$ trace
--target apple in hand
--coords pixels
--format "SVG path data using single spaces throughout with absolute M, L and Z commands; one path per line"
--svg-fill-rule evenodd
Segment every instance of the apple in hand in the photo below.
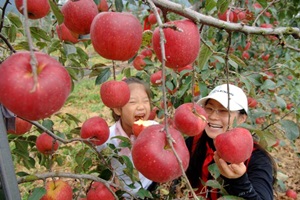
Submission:
M 128 60 L 134 56 L 138 51 L 142 43 L 142 39 L 143 29 L 141 24 L 139 20 L 135 16 L 130 13 L 122 12 L 100 12 L 95 18 L 92 23 L 91 28 L 91 33 L 90 33 L 92 44 L 96 52 L 101 56 L 107 59 L 123 61 Z
M 71 32 L 65 25 L 64 23 L 61 24 L 56 26 L 56 31 L 59 39 L 62 41 L 70 42 L 75 44 L 76 43 L 80 40 L 78 40 L 79 35 L 76 33 Z
M 64 17 L 64 23 L 69 30 L 75 33 L 83 35 L 88 34 L 90 33 L 91 25 L 93 20 L 96 16 L 98 13 L 98 8 L 94 0 L 69 0 L 62 6 L 61 11 Z
M 93 182 L 90 188 L 87 193 L 86 199 L 89 200 L 115 200 L 115 198 L 113 194 L 111 192 L 102 182 Z
M 81 128 L 80 134 L 81 136 L 81 138 L 85 139 L 89 138 L 91 139 L 90 141 L 95 145 L 101 145 L 107 141 L 109 137 L 109 128 L 107 122 L 102 118 L 98 116 L 96 116 L 88 119 L 84 122 Z
M 53 181 L 48 181 L 46 184 L 46 194 L 40 199 L 43 200 L 72 200 L 73 198 L 73 192 L 71 186 L 66 182 L 60 179 L 58 180 Z
M 153 121 L 149 120 L 144 120 L 140 119 L 137 121 L 135 121 L 132 127 L 133 134 L 137 137 L 145 128 L 154 124 Z
M 207 115 L 204 109 L 199 105 L 195 103 L 185 103 L 181 105 L 175 110 L 174 117 L 174 123 L 178 130 L 184 134 L 188 135 L 189 136 L 194 136 L 202 133 L 207 125 Z
M 216 151 L 220 158 L 224 160 L 229 163 L 233 163 L 238 164 L 247 160 L 251 156 L 253 149 L 253 139 L 251 134 L 247 129 L 243 128 L 237 127 L 218 135 L 215 139 L 215 143 Z
M 59 145 L 59 144 L 56 140 L 46 133 L 44 132 L 37 137 L 36 142 L 36 147 L 39 152 L 46 155 L 49 155 L 53 153 L 58 149 Z
M 174 30 L 174 28 L 165 28 L 163 29 L 166 41 L 165 46 L 165 52 L 166 60 L 165 65 L 170 68 L 177 68 L 184 67 L 189 64 L 193 63 L 197 58 L 200 47 L 200 36 L 199 31 L 197 25 L 193 21 L 184 19 L 184 20 L 171 21 L 164 24 L 170 26 L 172 25 L 176 27 L 181 30 Z M 162 54 L 161 52 L 159 27 L 157 27 L 153 33 L 152 41 L 153 49 L 156 54 L 157 58 L 162 62 Z
M 22 117 L 22 118 L 35 121 L 49 117 L 54 113 L 61 109 L 69 95 L 71 90 L 71 85 L 72 85 L 70 76 L 67 70 L 55 59 L 46 54 L 38 52 L 34 52 L 37 62 L 37 83 L 35 88 L 35 83 L 30 62 L 31 58 L 30 53 L 26 51 L 24 51 L 13 54 L 0 64 L 0 101 L 5 107 L 18 116 Z
M 132 147 L 132 156 L 134 165 L 138 171 L 142 174 L 147 178 L 153 181 L 160 183 L 167 182 L 175 179 L 181 176 L 182 172 L 179 164 L 173 152 L 168 143 L 165 130 L 164 125 L 158 124 L 149 126 L 143 130 L 137 138 Z M 168 130 L 174 142 L 174 148 L 182 162 L 182 165 L 185 171 L 188 166 L 190 156 L 183 137 L 180 132 L 170 126 Z
M 32 127 L 32 124 L 18 117 L 16 117 L 15 120 L 15 130 L 7 130 L 8 133 L 16 135 L 21 135 L 26 133 L 30 131 Z
M 130 98 L 130 90 L 126 82 L 122 81 L 111 80 L 103 83 L 100 88 L 100 96 L 103 103 L 105 105 L 110 108 L 120 108 L 127 104 Z
M 45 17 L 50 11 L 50 5 L 48 1 L 49 0 L 27 0 L 27 8 L 28 18 L 31 19 L 39 19 Z M 15 4 L 17 9 L 20 13 L 24 15 L 24 11 L 23 0 L 15 0 Z

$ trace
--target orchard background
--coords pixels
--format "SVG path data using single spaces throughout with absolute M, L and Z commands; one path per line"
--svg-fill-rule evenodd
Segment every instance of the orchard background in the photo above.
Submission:
M 111 183 L 108 179 L 111 173 L 102 161 L 103 155 L 97 154 L 93 145 L 84 143 L 79 134 L 82 123 L 92 116 L 102 116 L 109 125 L 113 124 L 110 109 L 102 104 L 99 94 L 100 84 L 112 79 L 120 80 L 125 77 L 136 76 L 150 83 L 153 94 L 153 107 L 156 107 L 156 120 L 163 123 L 173 115 L 175 109 L 183 103 L 193 101 L 208 94 L 213 87 L 222 83 L 233 83 L 243 88 L 249 98 L 250 112 L 246 127 L 256 134 L 261 144 L 271 152 L 278 165 L 278 178 L 274 194 L 276 199 L 287 199 L 285 193 L 288 188 L 300 193 L 299 155 L 300 142 L 299 137 L 300 53 L 300 29 L 300 13 L 298 0 L 287 1 L 279 0 L 251 0 L 229 1 L 221 0 L 191 1 L 146 0 L 142 1 L 126 0 L 107 1 L 110 12 L 131 12 L 139 19 L 144 28 L 142 45 L 134 57 L 125 61 L 113 61 L 103 58 L 94 51 L 89 35 L 80 35 L 78 42 L 61 41 L 57 36 L 56 26 L 64 21 L 60 10 L 64 1 L 49 0 L 52 11 L 45 17 L 35 20 L 28 19 L 16 11 L 13 0 L 1 0 L 0 51 L 1 62 L 17 51 L 31 50 L 43 52 L 58 60 L 68 71 L 72 78 L 73 84 L 72 92 L 61 110 L 50 117 L 37 121 L 30 121 L 35 125 L 24 135 L 7 134 L 22 199 L 38 199 L 45 194 L 44 184 L 49 178 L 60 177 L 72 186 L 74 199 L 84 198 L 92 180 Z M 145 65 L 140 70 L 133 66 L 134 59 L 144 48 L 151 48 L 152 31 L 157 27 L 162 27 L 163 22 L 181 19 L 185 17 L 191 19 L 198 25 L 201 36 L 201 47 L 197 58 L 187 69 L 180 72 L 167 67 L 157 59 L 156 55 L 143 59 Z M 46 131 L 60 143 L 59 149 L 51 155 L 43 155 L 37 149 L 35 143 L 37 136 Z M 162 199 L 173 198 L 166 182 L 164 189 L 156 191 Z M 151 76 L 161 69 L 163 74 L 157 78 L 165 77 L 159 85 L 153 84 Z M 238 13 L 233 16 L 229 14 L 222 18 L 219 14 L 229 9 Z M 145 190 L 139 193 L 141 198 L 153 196 Z M 150 24 L 147 17 L 154 13 L 155 23 Z M 134 171 L 129 163 L 128 170 Z M 96 4 L 100 4 L 100 0 L 94 0 Z M 30 36 L 26 30 L 30 30 Z

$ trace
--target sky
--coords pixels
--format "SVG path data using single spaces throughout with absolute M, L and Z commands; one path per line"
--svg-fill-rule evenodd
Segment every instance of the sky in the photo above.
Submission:
M 13 11 L 14 12 L 18 12 L 16 8 L 15 7 L 15 1 L 13 0 L 9 0 L 10 4 L 9 3 L 6 9 L 6 13 Z M 0 6 L 2 9 L 4 5 L 6 1 L 7 0 L 0 0 Z

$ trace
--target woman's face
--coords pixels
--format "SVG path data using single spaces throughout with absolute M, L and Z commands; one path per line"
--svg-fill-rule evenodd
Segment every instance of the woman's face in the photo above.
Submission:
M 121 121 L 123 129 L 127 134 L 131 134 L 132 132 L 132 126 L 134 122 L 140 119 L 145 120 L 147 120 L 150 114 L 151 107 L 150 102 L 150 100 L 145 90 L 144 86 L 138 83 L 132 83 L 128 85 L 130 90 L 130 99 L 128 103 L 126 105 L 119 109 L 114 109 L 115 113 L 121 116 Z
M 240 111 L 233 111 L 229 112 L 224 106 L 217 101 L 212 99 L 209 99 L 207 103 L 204 107 L 208 115 L 208 124 L 205 129 L 206 132 L 209 137 L 213 139 L 218 135 L 227 131 L 227 130 L 232 128 L 234 123 L 238 124 L 237 125 L 242 123 L 246 121 L 247 115 L 243 115 L 238 112 Z M 229 117 L 229 113 L 230 115 L 230 121 L 228 121 Z

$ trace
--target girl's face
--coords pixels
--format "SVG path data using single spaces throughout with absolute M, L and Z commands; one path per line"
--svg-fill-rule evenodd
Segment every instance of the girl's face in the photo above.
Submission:
M 131 83 L 127 86 L 129 86 L 130 92 L 130 99 L 128 103 L 124 106 L 123 107 L 118 109 L 114 109 L 115 113 L 120 116 L 121 122 L 123 129 L 128 135 L 132 135 L 132 127 L 134 122 L 140 119 L 145 120 L 147 120 L 150 114 L 151 107 L 150 102 L 150 100 L 145 90 L 145 88 L 142 84 L 136 83 Z
M 207 103 L 204 107 L 208 115 L 208 124 L 205 129 L 206 132 L 209 137 L 213 139 L 218 135 L 227 131 L 228 127 L 230 130 L 233 126 L 233 123 L 237 125 L 242 123 L 246 121 L 247 116 L 245 115 L 240 114 L 239 111 L 229 111 L 217 101 L 212 99 L 209 99 Z M 230 122 L 228 122 L 229 116 L 230 113 Z

